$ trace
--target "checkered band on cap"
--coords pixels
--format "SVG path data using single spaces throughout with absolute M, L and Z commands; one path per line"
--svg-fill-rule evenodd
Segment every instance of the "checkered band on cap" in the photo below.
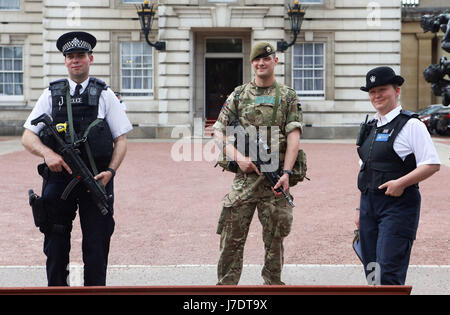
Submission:
M 83 40 L 79 40 L 79 39 L 75 37 L 70 41 L 63 45 L 62 50 L 64 52 L 70 49 L 76 48 L 83 49 L 90 51 L 92 50 L 91 44 Z

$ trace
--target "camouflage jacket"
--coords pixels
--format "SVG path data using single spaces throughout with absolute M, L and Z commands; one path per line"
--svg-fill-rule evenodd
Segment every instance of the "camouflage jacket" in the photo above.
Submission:
M 238 116 L 241 125 L 245 128 L 252 126 L 259 128 L 265 126 L 269 129 L 272 124 L 272 119 L 275 102 L 276 89 L 275 85 L 268 87 L 257 87 L 253 81 L 236 88 L 230 95 L 225 102 L 217 120 L 213 127 L 226 135 L 226 128 L 233 117 Z M 279 126 L 279 145 L 280 153 L 284 153 L 286 149 L 286 138 L 289 133 L 297 128 L 302 132 L 302 112 L 301 105 L 294 90 L 282 84 L 278 83 L 280 90 L 280 104 L 278 107 L 274 126 Z M 236 103 L 236 93 L 239 93 L 239 99 Z

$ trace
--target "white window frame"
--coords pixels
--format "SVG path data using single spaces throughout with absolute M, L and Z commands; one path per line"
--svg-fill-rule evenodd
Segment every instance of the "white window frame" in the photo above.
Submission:
M 294 75 L 294 70 L 301 70 L 303 71 L 308 70 L 313 71 L 313 81 L 314 79 L 314 71 L 322 70 L 323 72 L 322 81 L 323 79 L 323 85 L 322 90 L 311 90 L 307 91 L 303 90 L 296 90 L 297 95 L 304 100 L 321 100 L 325 99 L 326 93 L 326 60 L 327 62 L 326 55 L 326 43 L 322 42 L 301 42 L 294 45 L 313 44 L 311 45 L 319 44 L 323 44 L 323 67 L 320 69 L 315 69 L 313 60 L 313 68 L 303 68 L 305 67 L 300 68 L 296 67 L 295 60 L 295 56 L 294 52 L 296 47 L 292 47 L 292 71 L 291 75 L 292 79 L 291 85 L 295 90 L 295 85 L 294 83 L 296 78 Z M 323 95 L 312 95 L 315 94 L 319 94 L 319 93 Z M 313 53 L 313 58 L 315 55 Z
M 0 94 L 0 101 L 3 103 L 7 102 L 7 105 L 13 105 L 13 103 L 19 103 L 23 102 L 24 98 L 24 87 L 25 75 L 24 68 L 25 70 L 24 63 L 24 46 L 22 45 L 0 45 L 0 48 L 9 47 L 20 47 L 22 50 L 22 55 L 21 59 L 22 65 L 22 71 L 11 70 L 7 70 L 3 69 L 3 65 L 4 55 L 0 60 L 0 65 L 2 65 L 0 69 L 0 73 L 4 74 L 5 73 L 21 73 L 22 75 L 22 94 L 17 95 L 15 94 L 10 95 L 4 94 Z M 12 58 L 14 65 L 14 57 L 13 60 Z M 0 83 L 1 84 L 4 82 Z
M 119 48 L 119 63 L 120 67 L 119 71 L 120 75 L 119 79 L 120 81 L 120 93 L 128 99 L 143 98 L 150 98 L 148 97 L 154 98 L 155 71 L 154 73 L 155 65 L 155 51 L 153 47 L 151 47 L 151 54 L 152 66 L 149 70 L 151 74 L 152 83 L 150 89 L 127 89 L 123 88 L 123 74 L 122 70 L 132 70 L 133 68 L 127 69 L 129 68 L 123 68 L 122 59 L 122 45 L 127 43 L 132 44 L 141 44 L 144 48 L 149 47 L 146 42 L 122 41 L 121 40 Z M 139 93 L 144 95 L 129 95 L 129 94 Z M 133 80 L 133 76 L 131 76 L 131 83 Z M 145 70 L 144 68 L 139 70 Z

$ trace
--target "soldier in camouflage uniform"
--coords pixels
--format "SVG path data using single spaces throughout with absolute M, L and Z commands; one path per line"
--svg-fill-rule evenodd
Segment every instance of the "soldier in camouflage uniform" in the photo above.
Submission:
M 292 209 L 285 198 L 279 193 L 274 190 L 281 186 L 288 192 L 289 186 L 289 176 L 297 156 L 302 128 L 302 116 L 300 103 L 294 90 L 275 81 L 274 69 L 278 61 L 273 46 L 266 42 L 258 42 L 252 49 L 250 59 L 255 75 L 255 80 L 239 87 L 228 97 L 214 126 L 215 130 L 216 140 L 228 158 L 238 162 L 239 168 L 234 179 L 231 191 L 224 198 L 217 233 L 221 235 L 220 246 L 220 257 L 218 265 L 218 284 L 236 285 L 239 281 L 243 264 L 243 251 L 249 228 L 255 209 L 258 208 L 258 216 L 263 228 L 263 238 L 265 249 L 265 259 L 262 276 L 266 285 L 282 285 L 281 274 L 283 263 L 283 241 L 290 231 L 293 218 Z M 241 125 L 245 128 L 252 126 L 256 128 L 274 126 L 279 127 L 278 138 L 280 167 L 282 166 L 283 174 L 275 187 L 271 187 L 267 180 L 251 161 L 250 157 L 245 157 L 230 143 L 226 142 L 226 128 L 233 117 L 238 117 Z M 275 99 L 279 99 L 279 107 L 275 106 Z M 278 84 L 279 98 L 275 97 Z M 278 109 L 274 115 L 274 107 Z M 235 100 L 238 92 L 239 99 Z

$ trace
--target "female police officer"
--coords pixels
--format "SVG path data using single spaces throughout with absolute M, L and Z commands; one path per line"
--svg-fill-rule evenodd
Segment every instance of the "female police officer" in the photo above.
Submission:
M 110 198 L 110 212 L 106 215 L 102 215 L 82 185 L 78 185 L 65 201 L 60 198 L 70 179 L 72 171 L 59 154 L 55 152 L 56 148 L 52 138 L 46 135 L 42 123 L 34 127 L 30 122 L 44 113 L 51 115 L 55 124 L 69 121 L 74 134 L 80 138 L 87 137 L 91 153 L 86 152 L 85 146 L 80 147 L 84 161 L 94 172 L 96 180 L 101 180 L 106 189 L 107 195 L 113 196 L 113 178 L 126 153 L 126 134 L 132 127 L 118 99 L 103 81 L 89 76 L 89 68 L 93 61 L 92 50 L 96 44 L 96 38 L 87 32 L 69 32 L 61 36 L 57 42 L 57 47 L 64 55 L 69 78 L 55 81 L 42 94 L 24 125 L 25 129 L 21 142 L 29 152 L 44 158 L 45 166 L 41 168 L 45 183 L 42 194 L 45 209 L 48 213 L 48 221 L 40 230 L 45 233 L 44 252 L 47 257 L 47 277 L 49 286 L 67 286 L 70 243 L 70 234 L 77 207 L 79 208 L 80 220 L 83 236 L 82 244 L 84 267 L 84 285 L 105 285 L 110 239 L 114 229 L 112 210 L 113 197 Z
M 440 169 L 440 162 L 430 136 L 425 126 L 414 113 L 404 111 L 398 103 L 400 88 L 404 81 L 403 77 L 396 75 L 390 67 L 378 67 L 369 71 L 366 76 L 366 86 L 360 89 L 368 93 L 376 112 L 374 119 L 363 126 L 358 143 L 358 152 L 362 163 L 358 178 L 358 187 L 361 192 L 360 209 L 355 222 L 359 228 L 363 262 L 369 283 L 388 285 L 404 285 L 412 246 L 418 226 L 421 199 L 417 183 L 429 177 Z M 374 280 L 369 275 L 375 275 Z

